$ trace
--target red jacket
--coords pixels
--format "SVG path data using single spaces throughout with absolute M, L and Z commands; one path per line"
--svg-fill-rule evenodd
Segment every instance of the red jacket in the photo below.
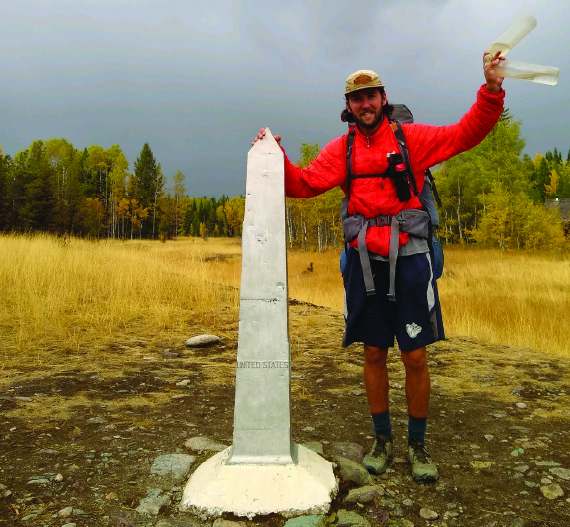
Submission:
M 479 144 L 491 130 L 501 116 L 505 92 L 496 93 L 488 91 L 484 85 L 478 90 L 476 102 L 457 124 L 439 127 L 414 123 L 402 124 L 418 192 L 423 188 L 425 170 Z M 294 166 L 285 155 L 285 188 L 287 196 L 298 198 L 316 196 L 339 185 L 346 192 L 346 134 L 329 142 L 321 151 L 317 158 L 305 169 Z M 372 177 L 352 179 L 349 214 L 358 213 L 370 218 L 380 215 L 393 215 L 404 209 L 422 209 L 417 196 L 403 203 L 398 200 L 393 179 Z M 386 153 L 399 152 L 398 144 L 389 122 L 385 118 L 380 128 L 374 135 L 367 138 L 356 128 L 352 159 L 353 173 L 357 175 L 384 173 L 388 167 Z M 390 226 L 369 228 L 365 242 L 370 251 L 387 256 L 389 246 Z M 407 242 L 408 235 L 400 232 L 400 246 Z

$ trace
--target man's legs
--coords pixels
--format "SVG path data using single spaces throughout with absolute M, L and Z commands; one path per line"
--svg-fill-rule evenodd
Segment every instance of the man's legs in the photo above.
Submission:
M 368 400 L 373 421 L 376 438 L 374 445 L 370 453 L 364 458 L 363 463 L 372 474 L 381 474 L 385 472 L 388 464 L 393 459 L 393 451 L 392 434 L 389 413 L 389 402 L 388 398 L 389 388 L 387 361 L 388 348 L 382 348 L 364 345 L 364 378 Z
M 427 362 L 427 354 L 426 347 L 410 351 L 402 351 L 401 353 L 406 373 L 405 389 L 408 406 L 409 421 L 408 430 L 408 447 L 409 458 L 412 465 L 412 474 L 415 479 L 426 481 L 432 481 L 437 479 L 439 475 L 436 466 L 431 460 L 425 445 L 425 434 L 430 393 L 430 380 Z
M 430 393 L 430 380 L 427 362 L 427 355 L 426 346 L 418 349 L 410 351 L 402 351 L 401 354 L 406 373 L 405 391 L 407 400 L 409 415 L 417 419 L 423 419 L 427 418 Z
M 372 415 L 386 413 L 389 409 L 388 395 L 389 389 L 389 384 L 387 368 L 387 362 L 388 348 L 381 348 L 364 345 L 364 379 L 370 410 Z

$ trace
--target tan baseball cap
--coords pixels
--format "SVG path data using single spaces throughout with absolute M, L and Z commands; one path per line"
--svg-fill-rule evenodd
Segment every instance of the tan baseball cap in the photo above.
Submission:
M 346 80 L 346 88 L 345 95 L 355 91 L 367 88 L 380 88 L 385 86 L 381 82 L 377 73 L 371 70 L 358 70 L 350 75 Z

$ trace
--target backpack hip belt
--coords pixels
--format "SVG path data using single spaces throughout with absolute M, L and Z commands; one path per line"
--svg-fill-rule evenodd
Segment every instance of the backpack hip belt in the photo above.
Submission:
M 368 219 L 360 214 L 351 215 L 345 214 L 342 222 L 343 234 L 347 243 L 351 243 L 356 239 L 364 280 L 367 296 L 375 295 L 375 290 L 368 251 L 366 244 L 366 233 L 371 226 L 391 226 L 391 230 L 388 256 L 390 268 L 389 299 L 395 302 L 395 275 L 399 246 L 399 233 L 403 232 L 427 240 L 429 235 L 429 224 L 430 218 L 427 212 L 416 209 L 406 209 L 394 215 L 381 215 Z M 348 199 L 344 197 L 345 204 L 348 209 Z

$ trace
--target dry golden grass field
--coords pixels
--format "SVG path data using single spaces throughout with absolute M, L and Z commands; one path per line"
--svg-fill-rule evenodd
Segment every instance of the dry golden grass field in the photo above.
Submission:
M 180 239 L 165 243 L 145 241 L 92 241 L 36 236 L 0 236 L 0 523 L 38 527 L 63 525 L 57 512 L 70 506 L 84 510 L 85 516 L 72 519 L 79 527 L 152 525 L 134 510 L 156 482 L 148 471 L 158 453 L 190 451 L 184 441 L 198 434 L 231 445 L 238 329 L 241 250 L 239 242 L 226 239 Z M 538 463 L 569 467 L 570 346 L 566 337 L 569 300 L 570 260 L 538 254 L 456 249 L 446 250 L 446 273 L 439 281 L 448 339 L 429 347 L 432 393 L 428 434 L 442 475 L 436 486 L 413 483 L 406 462 L 394 463 L 391 473 L 376 478 L 412 525 L 425 525 L 419 514 L 424 506 L 444 514 L 451 504 L 462 513 L 444 526 L 547 527 L 569 525 L 570 481 L 556 479 L 565 497 L 551 501 L 538 488 L 550 473 Z M 337 252 L 322 254 L 295 252 L 288 254 L 289 273 L 292 416 L 293 440 L 300 444 L 310 441 L 326 443 L 325 458 L 334 442 L 351 442 L 370 449 L 372 431 L 362 377 L 362 346 L 341 347 L 343 294 Z M 406 412 L 403 368 L 397 352 L 389 355 L 391 414 L 394 420 L 398 457 L 404 457 Z M 220 344 L 204 349 L 186 349 L 185 339 L 203 332 L 222 336 Z M 180 496 L 172 489 L 173 502 L 158 517 L 193 526 L 177 508 Z M 344 502 L 350 487 L 343 484 L 331 509 L 348 507 L 362 515 L 370 508 Z M 273 516 L 247 523 L 247 527 L 282 527 L 284 520 Z M 525 452 L 522 460 L 510 453 L 520 446 Z M 212 453 L 197 453 L 196 467 Z M 528 469 L 523 478 L 518 471 L 523 462 Z M 398 517 L 389 526 L 403 525 Z
M 207 332 L 225 334 L 224 320 L 238 317 L 241 250 L 238 240 L 182 238 L 164 243 L 145 241 L 91 241 L 40 236 L 0 236 L 0 300 L 2 307 L 0 314 L 0 365 L 31 360 L 38 364 L 49 362 L 66 362 L 75 355 L 97 356 L 98 350 L 125 335 L 164 340 L 168 336 L 185 336 L 190 325 L 201 327 Z M 461 335 L 562 356 L 570 357 L 570 342 L 568 338 L 570 301 L 570 258 L 520 252 L 503 253 L 499 251 L 447 248 L 444 276 L 438 281 L 447 336 Z M 337 252 L 331 251 L 322 254 L 297 252 L 289 253 L 289 297 L 296 300 L 342 312 L 343 293 Z

